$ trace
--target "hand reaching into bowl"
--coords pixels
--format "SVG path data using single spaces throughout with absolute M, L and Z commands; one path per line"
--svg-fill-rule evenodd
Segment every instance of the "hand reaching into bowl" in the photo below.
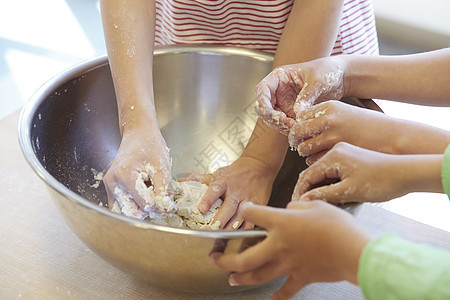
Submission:
M 173 190 L 171 182 L 171 171 L 170 159 L 167 146 L 162 136 L 159 131 L 145 130 L 141 128 L 133 128 L 123 132 L 122 141 L 115 159 L 104 177 L 104 181 L 108 197 L 108 206 L 113 209 L 116 200 L 121 213 L 135 218 L 144 219 L 149 213 L 153 212 L 170 213 L 175 211 L 176 207 L 173 201 Z
M 337 100 L 341 99 L 344 93 L 344 73 L 339 58 L 327 59 L 329 60 L 320 59 L 310 62 L 300 64 L 288 65 L 276 68 L 256 86 L 257 100 L 255 106 L 255 110 L 259 117 L 265 121 L 271 127 L 286 135 L 295 123 L 298 114 L 304 109 L 326 100 Z
M 223 167 L 210 174 L 206 174 L 190 173 L 179 181 L 195 180 L 199 181 L 209 186 L 207 191 L 199 206 L 200 212 L 205 213 L 209 210 L 216 200 L 220 198 L 223 200 L 222 206 L 214 218 L 213 225 L 218 223 L 220 229 L 227 229 L 234 230 L 239 228 L 244 229 L 252 229 L 255 225 L 244 220 L 241 211 L 242 204 L 248 202 L 264 205 L 268 204 L 275 173 L 269 167 L 255 158 L 242 156 L 228 166 Z
M 436 154 L 432 155 L 398 155 L 386 154 L 364 149 L 345 143 L 338 143 L 331 150 L 305 170 L 300 175 L 292 196 L 292 201 L 305 201 L 319 199 L 335 204 L 349 202 L 379 202 L 393 199 L 411 192 L 443 192 L 440 178 L 443 155 Z
M 290 202 L 286 209 L 267 207 L 256 205 L 245 205 L 243 209 L 243 215 L 248 222 L 254 223 L 266 229 L 268 233 L 266 239 L 240 253 L 226 255 L 216 252 L 211 255 L 211 260 L 220 267 L 231 272 L 229 282 L 232 286 L 257 284 L 269 281 L 287 275 L 288 279 L 280 289 L 270 299 L 288 299 L 309 283 L 318 282 L 332 282 L 344 280 L 357 284 L 358 265 L 361 254 L 371 238 L 358 224 L 350 214 L 325 202 L 316 200 L 311 202 Z

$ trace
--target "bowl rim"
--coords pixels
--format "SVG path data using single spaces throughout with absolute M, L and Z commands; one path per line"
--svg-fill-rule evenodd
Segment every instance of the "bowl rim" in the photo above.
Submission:
M 105 54 L 86 60 L 63 71 L 48 80 L 39 88 L 34 92 L 21 111 L 18 124 L 18 138 L 21 151 L 27 162 L 36 174 L 46 183 L 47 187 L 52 189 L 62 196 L 66 200 L 76 203 L 93 212 L 113 219 L 131 226 L 148 229 L 208 238 L 218 238 L 223 239 L 246 238 L 246 237 L 255 238 L 266 236 L 267 232 L 261 229 L 229 231 L 227 230 L 209 230 L 178 228 L 163 225 L 159 225 L 144 221 L 127 217 L 123 215 L 111 212 L 110 210 L 93 203 L 77 194 L 55 179 L 45 168 L 39 161 L 34 154 L 31 138 L 31 131 L 33 119 L 41 103 L 63 84 L 81 76 L 94 69 L 102 67 L 108 64 L 108 55 Z M 194 53 L 224 55 L 240 55 L 267 62 L 273 62 L 273 54 L 257 50 L 247 49 L 238 47 L 207 45 L 195 45 L 186 44 L 182 45 L 155 46 L 154 55 L 189 53 L 190 54 Z

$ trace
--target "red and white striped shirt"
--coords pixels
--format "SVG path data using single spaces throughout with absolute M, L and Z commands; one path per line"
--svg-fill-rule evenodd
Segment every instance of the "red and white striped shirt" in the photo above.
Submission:
M 294 0 L 268 0 L 262 1 L 226 0 L 156 0 L 156 20 L 155 45 L 164 45 L 186 43 L 216 44 L 249 48 L 271 52 L 275 52 L 284 27 L 292 7 Z M 378 54 L 378 43 L 373 8 L 371 0 L 345 0 L 338 35 L 331 55 L 344 54 Z

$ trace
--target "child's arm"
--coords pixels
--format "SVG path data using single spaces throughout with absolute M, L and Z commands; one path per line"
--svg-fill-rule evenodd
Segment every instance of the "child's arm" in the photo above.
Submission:
M 283 66 L 275 70 L 257 85 L 258 96 L 256 110 L 259 116 L 282 133 L 284 128 L 290 129 L 295 121 L 295 115 L 308 106 L 328 100 L 338 100 L 345 96 L 362 98 L 387 99 L 424 105 L 449 106 L 450 83 L 450 48 L 430 52 L 412 55 L 396 56 L 363 56 L 353 55 L 324 58 L 304 63 Z
M 450 295 L 450 252 L 428 246 L 410 242 L 391 234 L 373 238 L 364 231 L 354 218 L 346 212 L 324 202 L 316 200 L 311 202 L 291 202 L 286 209 L 249 205 L 245 205 L 243 212 L 245 218 L 266 229 L 268 233 L 265 240 L 237 254 L 212 253 L 211 258 L 212 262 L 230 272 L 229 281 L 230 285 L 249 285 L 260 284 L 284 276 L 289 276 L 283 285 L 270 299 L 288 299 L 309 283 L 318 282 L 333 282 L 345 280 L 359 285 L 366 299 L 448 299 Z
M 338 32 L 342 10 L 343 1 L 295 1 L 278 46 L 273 63 L 273 68 L 290 63 L 307 61 L 321 57 L 325 57 L 330 55 Z M 260 161 L 269 162 L 275 172 L 278 172 L 284 159 L 288 144 L 285 136 L 268 127 L 262 120 L 258 119 L 251 138 L 252 143 L 248 144 L 243 152 L 242 156 L 257 157 Z M 280 104 L 287 110 L 292 109 L 292 103 L 286 103 L 286 105 Z
M 122 134 L 122 141 L 116 157 L 104 179 L 108 195 L 110 206 L 114 201 L 116 187 L 126 190 L 142 210 L 148 204 L 135 188 L 135 183 L 139 173 L 146 170 L 145 166 L 149 164 L 155 172 L 148 174 L 156 195 L 166 196 L 171 194 L 170 160 L 167 147 L 160 132 L 155 110 L 153 91 L 153 79 L 152 75 L 155 13 L 154 1 L 140 0 L 102 0 L 100 4 L 107 50 L 117 99 L 120 129 Z M 156 208 L 164 211 L 163 207 Z
M 443 49 L 424 53 L 399 56 L 382 56 L 378 57 L 356 56 L 343 57 L 345 64 L 344 77 L 345 95 L 364 98 L 387 99 L 417 104 L 435 106 L 450 106 L 450 102 L 449 98 L 450 92 L 450 72 L 448 71 L 450 67 L 450 48 Z
M 287 138 L 258 119 L 250 140 L 240 157 L 236 162 L 225 168 L 221 168 L 211 175 L 200 175 L 196 174 L 190 177 L 199 178 L 208 183 L 210 187 L 200 205 L 199 209 L 206 212 L 220 196 L 224 200 L 224 204 L 216 216 L 216 220 L 220 221 L 222 227 L 231 229 L 234 224 L 243 224 L 243 219 L 238 210 L 240 203 L 249 201 L 261 204 L 267 204 L 273 182 L 283 162 L 288 146 Z M 305 61 L 330 55 L 336 38 L 339 26 L 343 1 L 328 0 L 324 1 L 312 1 L 298 0 L 294 3 L 280 41 L 275 57 L 273 67 L 290 63 Z M 242 228 L 251 228 L 250 224 Z M 263 186 L 268 188 L 261 190 Z
M 267 207 L 248 204 L 244 206 L 243 212 L 245 219 L 264 228 L 268 231 L 266 239 L 238 254 L 231 254 L 213 253 L 211 259 L 215 264 L 231 273 L 229 280 L 230 285 L 250 285 L 263 283 L 284 276 L 288 274 L 288 278 L 281 289 L 274 294 L 271 299 L 288 299 L 309 283 L 318 282 L 333 282 L 345 280 L 357 284 L 357 276 L 359 259 L 364 248 L 372 238 L 364 231 L 350 214 L 338 208 L 321 201 L 310 202 L 292 202 L 288 204 L 287 209 Z
M 291 128 L 289 135 L 290 146 L 297 148 L 300 155 L 308 157 L 308 161 L 316 160 L 315 156 L 329 150 L 339 142 L 346 142 L 367 149 L 390 154 L 442 154 L 450 141 L 450 131 L 417 122 L 398 119 L 391 117 L 379 112 L 357 107 L 337 101 L 327 101 L 303 110 L 298 113 L 296 122 Z

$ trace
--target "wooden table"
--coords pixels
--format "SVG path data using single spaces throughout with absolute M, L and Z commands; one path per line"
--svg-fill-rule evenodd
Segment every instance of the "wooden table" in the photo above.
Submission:
M 16 131 L 19 111 L 0 121 L 0 193 L 0 299 L 237 299 L 268 299 L 282 284 L 281 279 L 265 287 L 237 294 L 227 295 L 200 295 L 184 294 L 173 291 L 156 288 L 139 281 L 109 265 L 86 247 L 68 227 L 51 200 L 44 183 L 33 172 L 24 159 L 19 148 Z M 365 204 L 357 214 L 357 220 L 372 233 L 377 234 L 393 232 L 413 241 L 423 242 L 450 250 L 450 233 L 420 223 L 389 212 L 381 208 Z M 346 282 L 313 284 L 303 289 L 296 295 L 295 299 L 362 299 L 362 295 L 358 287 Z

